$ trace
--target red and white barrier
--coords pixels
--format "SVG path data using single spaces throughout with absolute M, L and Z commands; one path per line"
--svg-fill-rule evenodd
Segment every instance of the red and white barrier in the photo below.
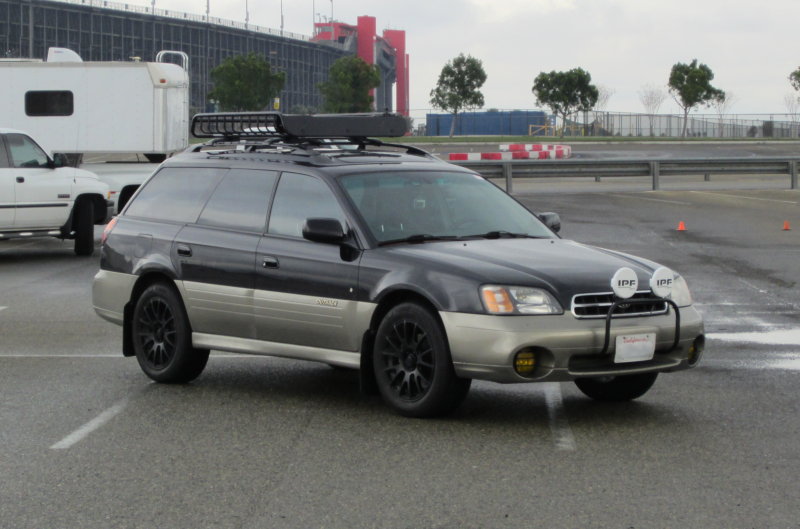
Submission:
M 540 160 L 553 159 L 565 159 L 571 157 L 571 146 L 566 145 L 544 144 L 503 144 L 499 145 L 500 152 L 468 153 L 449 153 L 449 161 L 503 160 L 528 159 L 536 159 Z
M 567 145 L 547 144 L 500 144 L 498 149 L 502 152 L 517 152 L 522 151 L 537 152 L 544 151 L 553 153 L 553 158 L 569 158 L 571 155 L 571 147 Z
M 495 152 L 473 153 L 449 153 L 449 161 L 466 161 L 489 160 L 505 160 L 528 159 L 549 159 L 556 155 L 548 151 L 515 151 L 511 152 Z

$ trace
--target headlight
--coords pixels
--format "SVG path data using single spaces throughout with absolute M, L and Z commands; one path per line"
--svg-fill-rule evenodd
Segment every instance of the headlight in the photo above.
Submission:
M 674 280 L 672 286 L 672 291 L 669 298 L 680 307 L 684 307 L 692 305 L 693 301 L 687 284 L 685 280 L 682 276 L 675 274 Z
M 563 310 L 557 300 L 545 290 L 536 288 L 524 287 L 487 285 L 480 288 L 482 298 L 486 311 L 492 314 L 562 314 Z

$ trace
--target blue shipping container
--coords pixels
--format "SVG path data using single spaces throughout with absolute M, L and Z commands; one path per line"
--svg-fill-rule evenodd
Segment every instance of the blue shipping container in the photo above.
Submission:
M 544 126 L 548 124 L 546 113 L 541 111 L 513 110 L 515 111 L 468 112 L 459 114 L 456 123 L 454 135 L 506 135 L 521 136 L 528 135 L 531 125 L 539 129 L 534 129 L 534 135 L 545 135 Z M 449 136 L 453 115 L 449 114 L 426 114 L 426 136 Z

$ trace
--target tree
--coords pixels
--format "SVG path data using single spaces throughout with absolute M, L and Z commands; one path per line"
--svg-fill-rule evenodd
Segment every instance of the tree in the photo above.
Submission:
M 798 120 L 798 110 L 800 107 L 798 97 L 795 93 L 787 93 L 784 97 L 784 104 L 790 119 L 792 123 L 792 137 L 798 136 L 796 131 L 797 127 L 796 124 Z
M 208 94 L 208 98 L 216 100 L 223 111 L 236 111 L 261 110 L 268 106 L 273 99 L 278 96 L 285 83 L 285 76 L 283 72 L 273 73 L 269 63 L 263 56 L 253 53 L 246 55 L 230 56 L 209 72 L 214 83 L 214 89 Z
M 671 70 L 668 84 L 670 93 L 678 105 L 684 110 L 684 122 L 682 136 L 686 137 L 688 122 L 688 112 L 700 104 L 710 105 L 714 100 L 724 96 L 724 92 L 712 86 L 710 82 L 714 79 L 714 75 L 710 68 L 694 59 L 690 64 L 676 63 Z
M 373 97 L 369 91 L 379 86 L 381 80 L 378 67 L 369 64 L 357 56 L 345 56 L 334 62 L 329 71 L 328 80 L 319 85 L 320 90 L 325 99 L 324 110 L 333 113 L 369 112 L 373 110 Z
M 723 92 L 723 93 L 711 101 L 711 105 L 715 110 L 719 118 L 719 129 L 718 136 L 723 138 L 724 132 L 724 118 L 726 114 L 728 114 L 736 102 L 736 96 L 730 92 Z
M 471 56 L 466 56 L 462 53 L 443 67 L 440 73 L 436 87 L 430 93 L 430 103 L 435 107 L 449 112 L 453 115 L 449 136 L 453 137 L 458 114 L 464 110 L 483 107 L 484 98 L 480 90 L 487 78 L 481 61 Z
M 549 107 L 556 116 L 562 116 L 563 122 L 566 126 L 567 116 L 576 111 L 588 111 L 597 103 L 599 96 L 599 91 L 597 87 L 591 84 L 591 75 L 581 68 L 575 68 L 565 72 L 552 71 L 548 73 L 542 72 L 535 78 L 532 91 L 536 97 L 537 104 Z M 566 127 L 562 127 L 561 134 L 562 138 Z
M 800 67 L 799 67 L 789 75 L 789 80 L 791 85 L 795 90 L 800 91 Z
M 653 137 L 654 133 L 653 121 L 660 107 L 663 103 L 667 96 L 667 95 L 663 88 L 653 85 L 643 85 L 638 93 L 639 99 L 650 119 L 650 136 Z
M 596 102 L 592 108 L 597 111 L 601 111 L 605 110 L 611 97 L 616 93 L 615 90 L 604 85 L 596 85 L 598 90 L 598 97 Z

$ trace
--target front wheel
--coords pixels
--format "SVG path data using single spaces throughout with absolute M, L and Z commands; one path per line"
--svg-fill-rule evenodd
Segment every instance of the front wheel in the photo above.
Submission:
M 75 205 L 74 218 L 74 229 L 75 233 L 74 244 L 74 251 L 77 256 L 89 256 L 93 254 L 94 250 L 94 205 L 92 201 L 84 199 L 79 202 Z
M 454 370 L 446 338 L 439 322 L 429 310 L 415 303 L 403 303 L 390 310 L 382 320 L 377 330 L 373 352 L 373 367 L 378 388 L 384 400 L 395 410 L 402 415 L 413 417 L 430 417 L 449 413 L 459 406 L 469 391 L 471 380 L 458 378 Z
M 606 377 L 575 379 L 575 384 L 586 396 L 599 401 L 614 402 L 629 401 L 641 397 L 652 387 L 659 373 L 645 373 L 641 374 Z
M 195 349 L 191 343 L 191 331 L 187 316 L 182 303 L 176 291 L 164 283 L 157 283 L 148 287 L 136 302 L 132 323 L 133 344 L 136 357 L 143 371 L 153 380 L 164 383 L 184 383 L 192 381 L 200 375 L 205 367 L 209 356 L 209 349 Z

